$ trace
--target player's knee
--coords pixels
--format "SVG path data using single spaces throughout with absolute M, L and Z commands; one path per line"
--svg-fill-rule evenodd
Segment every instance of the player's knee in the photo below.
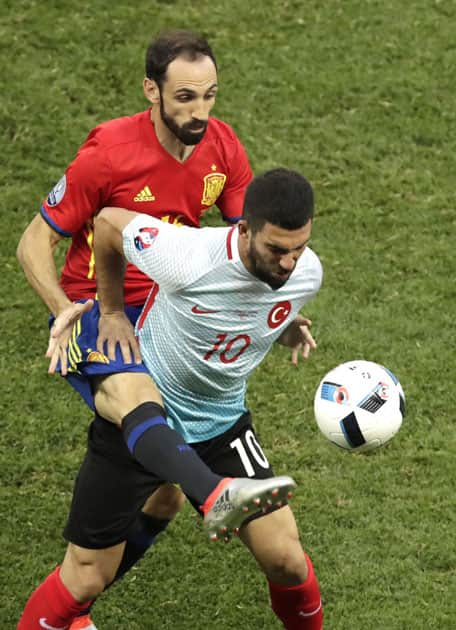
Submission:
M 268 559 L 265 567 L 265 571 L 268 579 L 275 583 L 291 586 L 301 584 L 307 579 L 308 569 L 303 549 L 300 544 L 291 539 L 276 547 Z
M 60 570 L 60 575 L 62 580 L 75 599 L 80 602 L 84 602 L 97 597 L 114 579 L 121 557 L 121 551 L 119 546 L 119 553 L 113 554 L 111 549 L 106 552 L 106 558 L 103 554 L 103 551 L 92 551 L 70 545 Z
M 76 577 L 77 581 L 78 597 L 76 598 L 80 601 L 87 601 L 98 597 L 113 580 L 115 575 L 105 576 L 96 565 L 85 565 L 80 567 Z
M 174 518 L 184 505 L 185 501 L 185 496 L 179 488 L 171 484 L 165 484 L 157 489 L 151 497 L 147 500 L 143 509 L 144 513 L 149 516 L 161 519 L 166 519 L 170 520 Z

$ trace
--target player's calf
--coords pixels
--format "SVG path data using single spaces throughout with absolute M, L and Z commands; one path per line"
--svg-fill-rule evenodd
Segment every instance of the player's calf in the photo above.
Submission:
M 299 584 L 292 586 L 282 585 L 269 581 L 269 588 L 272 608 L 277 617 L 281 620 L 286 630 L 321 630 L 323 626 L 323 612 L 319 585 L 315 575 L 311 561 L 309 557 L 305 555 L 305 560 L 307 564 L 307 576 L 306 580 Z
M 178 488 L 170 484 L 165 484 L 157 489 L 149 498 L 127 533 L 125 546 L 120 564 L 112 581 L 106 585 L 104 590 L 119 579 L 144 556 L 150 546 L 154 544 L 157 535 L 165 529 L 170 521 L 180 509 L 186 498 Z M 90 617 L 92 608 L 96 600 L 94 599 L 89 607 L 81 612 L 71 625 L 69 630 L 97 630 Z
M 251 521 L 240 533 L 242 540 L 250 550 L 267 577 L 273 610 L 287 630 L 320 630 L 322 626 L 322 610 L 319 586 L 309 557 L 305 555 L 300 542 L 297 525 L 290 507 L 288 506 Z
M 123 543 L 104 549 L 86 549 L 70 543 L 67 549 L 64 560 L 60 569 L 60 577 L 63 583 L 77 601 L 82 602 L 96 598 L 114 579 L 122 558 L 124 547 Z

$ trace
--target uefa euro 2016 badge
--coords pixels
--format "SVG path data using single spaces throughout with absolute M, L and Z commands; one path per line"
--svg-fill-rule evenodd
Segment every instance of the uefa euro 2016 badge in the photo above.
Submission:
M 63 175 L 61 179 L 57 183 L 48 195 L 47 202 L 49 206 L 53 207 L 60 203 L 65 193 L 66 189 L 66 175 Z
M 152 244 L 159 232 L 158 228 L 150 227 L 144 227 L 140 228 L 134 238 L 134 242 L 135 246 L 138 251 L 142 251 L 149 248 Z

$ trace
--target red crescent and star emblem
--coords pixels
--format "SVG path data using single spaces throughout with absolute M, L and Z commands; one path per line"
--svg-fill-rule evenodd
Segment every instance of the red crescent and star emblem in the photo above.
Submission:
M 273 329 L 274 329 L 281 325 L 286 319 L 290 313 L 292 308 L 290 301 L 283 301 L 274 305 L 269 313 L 268 318 L 268 326 Z

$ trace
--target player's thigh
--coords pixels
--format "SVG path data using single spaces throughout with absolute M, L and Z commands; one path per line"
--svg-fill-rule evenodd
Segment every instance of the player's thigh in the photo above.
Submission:
M 97 417 L 90 425 L 89 430 L 88 448 L 76 478 L 70 510 L 64 534 L 67 541 L 85 549 L 105 549 L 121 543 L 127 538 L 129 529 L 146 500 L 162 482 L 144 469 L 131 455 L 119 428 L 101 418 Z
M 239 535 L 244 544 L 248 547 L 260 566 L 270 579 L 280 582 L 290 580 L 298 585 L 307 578 L 307 566 L 303 549 L 300 541 L 298 529 L 291 509 L 288 505 L 249 522 L 245 526 L 241 527 Z
M 163 406 L 163 401 L 159 391 L 151 377 L 148 373 L 132 372 L 122 372 L 106 375 L 93 377 L 92 381 L 93 383 L 95 407 L 98 413 L 104 418 L 120 426 L 122 419 L 137 407 L 146 402 L 154 402 Z
M 125 403 L 122 412 L 128 413 L 129 404 L 135 404 L 135 397 L 142 401 L 141 389 L 146 386 L 143 382 L 151 386 L 147 393 L 153 401 L 158 394 L 150 377 L 144 376 L 149 374 L 144 364 L 125 363 L 120 347 L 117 343 L 114 358 L 110 358 L 102 352 L 97 351 L 98 327 L 100 315 L 98 302 L 95 301 L 92 309 L 84 314 L 74 325 L 67 350 L 68 370 L 67 381 L 82 397 L 86 403 L 91 409 L 95 409 L 94 396 L 94 382 L 101 382 L 110 375 L 116 376 L 126 374 L 138 376 L 142 374 L 143 380 L 134 381 L 135 388 L 131 394 L 132 401 L 127 401 L 126 396 L 131 395 L 127 385 L 118 387 L 116 379 L 107 386 L 114 397 L 117 393 L 120 403 Z M 140 307 L 126 307 L 126 314 L 133 326 L 140 311 Z M 106 410 L 106 415 L 114 409 L 117 399 L 110 403 L 101 398 L 98 405 Z M 60 363 L 56 369 L 60 372 Z M 113 413 L 113 419 L 117 415 Z
M 176 486 L 170 483 L 166 483 L 159 487 L 147 500 L 142 509 L 144 513 L 152 517 L 160 519 L 173 519 L 185 503 L 186 498 L 182 491 Z

